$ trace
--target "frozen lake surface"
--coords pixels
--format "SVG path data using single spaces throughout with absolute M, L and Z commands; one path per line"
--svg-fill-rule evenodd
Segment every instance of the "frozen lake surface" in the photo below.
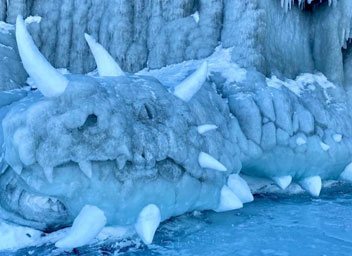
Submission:
M 323 190 L 321 197 L 316 199 L 312 198 L 306 194 L 296 195 L 274 194 L 256 195 L 254 202 L 245 205 L 244 209 L 223 213 L 206 212 L 192 214 L 175 218 L 163 224 L 158 230 L 155 236 L 153 245 L 146 247 L 137 240 L 127 240 L 116 242 L 108 242 L 78 249 L 73 252 L 63 255 L 278 255 L 282 256 L 289 255 L 351 255 L 352 251 L 352 186 L 344 185 Z M 38 248 L 29 248 L 18 251 L 12 255 L 59 255 L 54 249 L 53 244 Z

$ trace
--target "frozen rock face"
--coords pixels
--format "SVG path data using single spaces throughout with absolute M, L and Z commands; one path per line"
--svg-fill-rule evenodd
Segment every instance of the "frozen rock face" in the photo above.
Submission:
M 14 37 L 14 26 L 5 23 L 0 21 L 0 91 L 9 90 L 21 87 L 24 85 L 27 77 L 27 75 L 21 63 L 20 58 L 18 54 L 16 41 Z
M 154 69 L 192 59 L 199 59 L 209 56 L 218 44 L 236 49 L 232 52 L 233 61 L 246 68 L 253 67 L 267 76 L 275 75 L 281 78 L 294 78 L 301 73 L 317 70 L 323 73 L 332 81 L 340 85 L 348 82 L 348 73 L 344 64 L 346 57 L 341 48 L 347 48 L 347 42 L 351 35 L 352 2 L 348 0 L 330 1 L 312 1 L 270 0 L 266 1 L 254 0 L 214 0 L 140 1 L 118 0 L 114 1 L 80 0 L 71 1 L 37 0 L 31 1 L 12 0 L 0 2 L 0 19 L 13 24 L 18 13 L 28 17 L 37 16 L 42 18 L 40 23 L 32 25 L 30 29 L 39 48 L 54 66 L 60 68 L 67 68 L 74 73 L 86 73 L 95 69 L 95 64 L 82 35 L 87 32 L 99 41 L 119 63 L 124 71 L 135 72 L 146 67 Z
M 39 28 L 34 34 L 36 42 L 46 57 L 57 67 L 68 68 L 74 73 L 85 73 L 94 69 L 95 64 L 82 35 L 86 32 L 99 39 L 102 44 L 122 66 L 123 70 L 131 72 L 137 71 L 148 65 L 151 68 L 156 68 L 190 59 L 206 57 L 212 53 L 218 42 L 220 36 L 222 15 L 222 2 L 217 0 L 203 0 L 199 1 L 189 0 L 167 1 L 156 0 L 158 1 L 102 0 L 64 0 L 60 1 L 52 0 L 46 0 L 24 1 L 12 0 L 7 2 L 7 9 L 6 22 L 14 23 L 17 15 L 30 16 L 39 16 L 43 18 Z M 198 14 L 201 18 L 197 21 L 192 14 Z M 6 5 L 6 1 L 2 1 L 0 6 Z M 0 19 L 5 19 L 3 14 Z

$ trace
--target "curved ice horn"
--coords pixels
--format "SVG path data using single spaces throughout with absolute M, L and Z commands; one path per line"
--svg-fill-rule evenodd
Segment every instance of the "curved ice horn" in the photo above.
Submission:
M 120 67 L 109 53 L 105 50 L 103 46 L 97 42 L 94 38 L 89 35 L 85 33 L 85 38 L 90 48 L 96 62 L 98 70 L 99 75 L 102 76 L 122 76 L 126 75 L 124 73 Z
M 205 60 L 202 64 L 195 72 L 178 85 L 175 88 L 174 95 L 181 99 L 182 100 L 188 102 L 199 90 L 207 79 L 208 68 L 208 64 Z
M 65 90 L 69 81 L 51 65 L 40 52 L 34 43 L 32 38 L 28 32 L 22 16 L 18 15 L 16 22 L 16 38 L 18 46 L 19 53 L 24 67 L 28 74 L 34 81 L 37 87 L 42 94 L 47 97 L 56 97 L 62 94 Z

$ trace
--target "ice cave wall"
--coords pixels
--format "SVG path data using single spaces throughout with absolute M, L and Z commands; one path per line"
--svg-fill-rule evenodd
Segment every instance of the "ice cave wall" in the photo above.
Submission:
M 319 71 L 324 73 L 330 80 L 341 85 L 348 81 L 348 68 L 343 65 L 351 62 L 351 54 L 344 50 L 351 35 L 352 1 L 348 0 L 323 1 L 317 0 L 301 1 L 281 0 L 119 0 L 0 0 L 0 20 L 13 24 L 17 15 L 42 17 L 41 23 L 33 22 L 30 29 L 39 48 L 54 66 L 61 68 L 67 68 L 74 73 L 85 73 L 91 71 L 96 67 L 83 36 L 84 31 L 90 33 L 93 37 L 97 38 L 119 63 L 125 71 L 134 72 L 146 67 L 154 69 L 191 59 L 197 59 L 209 56 L 220 43 L 225 47 L 234 47 L 232 60 L 243 67 L 254 67 L 267 76 L 274 74 L 280 77 L 295 78 L 299 73 Z

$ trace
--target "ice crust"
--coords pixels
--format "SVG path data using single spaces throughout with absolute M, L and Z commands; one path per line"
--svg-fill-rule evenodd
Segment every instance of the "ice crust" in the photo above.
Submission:
M 152 1 L 139 1 L 121 0 L 115 1 L 77 0 L 77 2 L 63 1 L 59 9 L 53 1 L 34 0 L 30 3 L 23 1 L 9 1 L 1 0 L 0 5 L 0 20 L 13 24 L 19 13 L 31 21 L 30 28 L 36 43 L 44 55 L 56 68 L 67 68 L 74 73 L 86 73 L 95 69 L 95 63 L 82 34 L 89 33 L 108 50 L 124 71 L 135 72 L 146 67 L 154 69 L 192 59 L 199 59 L 210 56 L 220 41 L 224 47 L 233 47 L 232 60 L 244 68 L 254 67 L 266 75 L 276 75 L 281 78 L 294 78 L 301 73 L 320 71 L 330 80 L 340 85 L 349 83 L 351 56 L 348 44 L 351 34 L 352 3 L 348 0 L 310 1 L 276 0 L 210 0 L 176 0 L 162 5 L 162 0 Z M 12 70 L 15 68 L 12 64 L 8 69 Z
M 163 9 L 154 2 L 144 8 L 138 4 L 132 9 L 129 1 L 107 2 L 101 6 L 93 0 L 87 5 L 74 5 L 69 1 L 64 1 L 59 14 L 48 17 L 47 11 L 55 12 L 50 2 L 34 1 L 30 11 L 20 2 L 10 1 L 11 9 L 4 15 L 3 8 L 5 2 L 0 0 L 0 16 L 13 23 L 14 14 L 20 12 L 26 16 L 34 14 L 41 16 L 27 18 L 29 28 L 41 50 L 55 66 L 68 68 L 74 72 L 89 72 L 95 67 L 83 37 L 83 32 L 89 32 L 103 44 L 126 72 L 143 69 L 135 75 L 129 74 L 119 77 L 98 77 L 96 71 L 87 75 L 64 75 L 69 82 L 61 96 L 46 99 L 40 92 L 28 89 L 7 90 L 23 86 L 27 76 L 20 63 L 16 45 L 13 40 L 13 25 L 0 23 L 0 57 L 13 56 L 13 63 L 0 62 L 0 106 L 0 209 L 2 218 L 49 232 L 87 218 L 80 219 L 80 211 L 86 204 L 95 205 L 103 211 L 109 225 L 132 225 L 146 245 L 151 243 L 156 227 L 167 218 L 195 210 L 210 210 L 221 211 L 237 209 L 254 199 L 249 188 L 238 172 L 255 178 L 252 186 L 259 192 L 268 188 L 260 179 L 292 192 L 305 190 L 313 196 L 318 196 L 325 180 L 340 179 L 351 181 L 352 135 L 352 119 L 348 88 L 352 56 L 348 41 L 351 36 L 351 3 L 344 0 L 314 4 L 311 11 L 305 10 L 310 3 L 300 1 L 298 6 L 289 1 L 260 1 L 252 0 L 200 1 L 199 5 L 187 0 L 181 8 L 178 0 Z M 151 205 L 155 206 L 149 224 L 143 222 L 144 211 Z M 68 247 L 80 246 L 89 242 L 82 234 L 84 242 L 72 243 Z M 112 11 L 124 13 L 114 20 L 110 17 Z M 179 84 L 186 89 L 177 94 Z M 24 62 L 26 69 L 41 67 L 30 66 Z M 200 68 L 203 63 L 207 63 L 208 69 Z M 98 228 L 90 237 L 98 236 Z M 129 17 L 134 17 L 134 24 L 130 23 Z M 220 37 L 222 46 L 216 46 Z

